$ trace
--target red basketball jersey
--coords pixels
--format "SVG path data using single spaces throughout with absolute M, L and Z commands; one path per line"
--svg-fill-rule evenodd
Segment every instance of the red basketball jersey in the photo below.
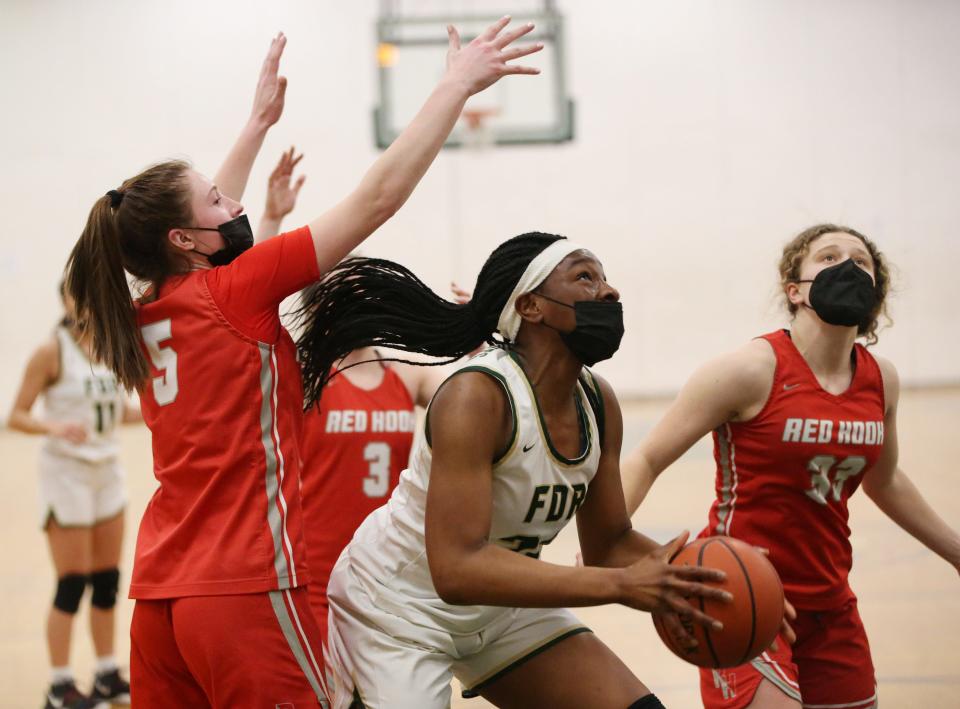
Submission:
M 281 300 L 319 277 L 310 229 L 304 228 L 258 244 L 224 267 L 195 271 L 165 281 L 155 300 L 137 305 L 137 315 L 142 341 L 151 363 L 150 378 L 140 390 L 144 419 L 152 433 L 154 469 L 159 486 L 145 510 L 138 535 L 130 596 L 143 599 L 262 592 L 306 584 L 299 492 L 299 437 L 302 426 L 302 386 L 293 341 L 280 323 L 278 310 Z
M 838 396 L 823 390 L 785 329 L 763 336 L 774 349 L 777 361 L 771 392 L 763 410 L 749 422 L 725 424 L 714 431 L 714 455 L 717 465 L 716 498 L 710 510 L 709 525 L 700 535 L 727 534 L 770 550 L 770 558 L 781 576 L 788 599 L 797 607 L 816 610 L 837 607 L 854 596 L 846 581 L 852 564 L 847 499 L 860 485 L 863 475 L 879 458 L 884 440 L 884 396 L 882 376 L 878 364 L 862 345 L 854 345 L 855 372 L 849 389 Z
M 376 389 L 366 390 L 353 385 L 343 374 L 336 376 L 323 391 L 319 404 L 304 415 L 302 494 L 308 562 L 312 580 L 310 586 L 311 600 L 323 600 L 329 575 L 339 555 L 368 514 L 384 504 L 398 483 L 400 472 L 407 466 L 416 426 L 413 399 L 399 375 L 386 365 L 382 380 Z

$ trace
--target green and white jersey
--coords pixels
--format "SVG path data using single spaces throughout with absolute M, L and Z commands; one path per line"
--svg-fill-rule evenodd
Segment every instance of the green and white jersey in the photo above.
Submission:
M 80 424 L 87 429 L 87 438 L 83 443 L 75 444 L 59 437 L 47 436 L 43 448 L 49 453 L 90 462 L 102 462 L 117 455 L 118 445 L 114 430 L 122 417 L 124 396 L 112 371 L 102 364 L 91 362 L 65 327 L 57 326 L 56 333 L 60 356 L 59 378 L 43 392 L 45 417 L 50 420 Z
M 492 514 L 489 542 L 537 559 L 543 545 L 552 541 L 582 505 L 599 462 L 601 444 L 596 412 L 590 402 L 600 402 L 598 386 L 587 369 L 577 384 L 575 401 L 580 418 L 581 454 L 568 460 L 553 447 L 534 392 L 518 362 L 505 349 L 491 348 L 467 361 L 453 376 L 463 372 L 478 371 L 486 373 L 502 385 L 508 397 L 514 427 L 508 447 L 493 465 Z M 368 516 L 341 557 L 340 566 L 346 563 L 379 607 L 414 622 L 440 628 L 453 634 L 477 632 L 506 610 L 500 607 L 448 605 L 439 598 L 432 583 L 425 550 L 424 525 L 427 490 L 431 471 L 432 451 L 424 435 L 419 438 L 409 468 L 404 471 L 388 503 Z

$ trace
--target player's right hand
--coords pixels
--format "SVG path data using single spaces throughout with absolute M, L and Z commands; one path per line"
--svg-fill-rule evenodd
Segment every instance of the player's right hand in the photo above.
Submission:
M 73 444 L 82 444 L 87 438 L 87 432 L 85 427 L 78 424 L 66 422 L 49 423 L 50 435 L 64 439 Z
M 676 630 L 680 640 L 695 643 L 691 635 L 682 629 L 680 619 L 695 622 L 715 630 L 722 630 L 722 624 L 693 606 L 688 599 L 695 596 L 727 602 L 732 601 L 732 594 L 704 582 L 721 582 L 727 577 L 722 570 L 690 566 L 674 566 L 668 563 L 686 542 L 690 532 L 684 532 L 672 541 L 653 550 L 629 566 L 622 569 L 620 603 L 641 610 L 663 614 L 666 620 L 672 614 L 676 614 L 677 620 L 670 618 L 668 625 Z
M 784 616 L 781 622 L 780 632 L 778 638 L 782 636 L 788 644 L 793 645 L 796 641 L 796 634 L 789 622 L 797 618 L 796 610 L 788 600 L 784 596 Z M 763 554 L 764 556 L 769 557 L 769 549 L 754 545 L 753 548 Z M 777 638 L 775 638 L 771 646 L 771 650 L 776 652 L 778 648 Z
M 290 149 L 284 152 L 268 179 L 268 187 L 266 203 L 264 209 L 265 218 L 276 220 L 281 220 L 294 209 L 299 192 L 306 178 L 305 174 L 301 175 L 291 185 L 292 173 L 303 157 L 302 153 L 297 155 L 293 146 Z
M 506 32 L 502 32 L 510 22 L 510 16 L 505 16 L 489 27 L 464 47 L 461 47 L 459 33 L 452 24 L 447 27 L 449 41 L 447 59 L 447 77 L 465 85 L 470 95 L 477 93 L 490 86 L 503 76 L 513 74 L 540 74 L 538 68 L 506 63 L 512 60 L 538 52 L 544 47 L 541 43 L 523 45 L 509 49 L 510 44 L 534 29 L 534 24 L 528 23 Z

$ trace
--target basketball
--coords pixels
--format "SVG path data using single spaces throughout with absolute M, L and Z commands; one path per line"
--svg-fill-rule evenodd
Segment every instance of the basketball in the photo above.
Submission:
M 719 569 L 726 573 L 728 579 L 720 585 L 734 596 L 731 603 L 699 598 L 699 609 L 723 623 L 723 630 L 715 631 L 696 623 L 684 623 L 699 642 L 696 648 L 688 650 L 675 640 L 658 615 L 653 616 L 654 625 L 662 640 L 673 653 L 682 659 L 700 667 L 719 668 L 733 667 L 748 662 L 770 646 L 779 631 L 784 611 L 784 592 L 779 576 L 767 557 L 745 542 L 726 536 L 715 536 L 696 540 L 683 548 L 670 563 L 677 565 L 694 565 Z

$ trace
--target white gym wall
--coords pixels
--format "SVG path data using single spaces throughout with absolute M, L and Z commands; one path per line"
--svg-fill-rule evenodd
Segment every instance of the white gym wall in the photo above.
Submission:
M 576 102 L 576 140 L 569 144 L 443 153 L 403 210 L 368 242 L 364 252 L 403 261 L 443 294 L 451 277 L 470 287 L 487 253 L 506 237 L 529 230 L 557 231 L 592 247 L 624 298 L 627 332 L 620 354 L 600 368 L 624 396 L 674 392 L 699 362 L 785 322 L 774 296 L 780 247 L 794 232 L 819 221 L 849 223 L 875 239 L 897 268 L 891 309 L 896 323 L 875 348 L 895 361 L 907 385 L 960 382 L 960 340 L 953 300 L 960 255 L 956 226 L 960 219 L 960 3 L 943 0 L 697 0 L 560 0 L 566 21 L 569 92 Z M 371 110 L 375 103 L 375 0 L 317 1 L 4 0 L 0 5 L 0 166 L 0 191 L 6 221 L 0 263 L 0 415 L 6 415 L 29 353 L 48 335 L 60 312 L 55 283 L 94 199 L 155 160 L 184 156 L 212 176 L 247 116 L 259 66 L 273 33 L 282 29 L 290 37 L 281 70 L 290 80 L 285 115 L 268 137 L 243 199 L 254 222 L 260 217 L 267 175 L 283 149 L 292 144 L 307 154 L 302 166 L 309 177 L 287 226 L 299 226 L 348 192 L 379 153 L 373 148 Z

